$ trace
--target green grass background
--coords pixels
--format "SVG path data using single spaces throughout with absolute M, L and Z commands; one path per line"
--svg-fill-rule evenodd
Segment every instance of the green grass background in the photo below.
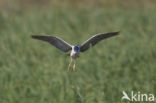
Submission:
M 123 90 L 129 93 L 133 91 L 137 93 L 139 91 L 142 93 L 152 93 L 156 95 L 156 34 L 155 36 L 156 28 L 156 9 L 155 5 L 151 7 L 131 6 L 133 7 L 119 6 L 121 5 L 113 6 L 101 6 L 103 5 L 87 7 L 84 5 L 77 7 L 71 6 L 57 7 L 53 7 L 43 10 L 37 9 L 13 11 L 1 11 L 0 14 L 0 103 L 127 103 L 127 101 L 121 101 L 122 93 Z M 86 52 L 81 54 L 80 57 L 76 62 L 76 72 L 71 71 L 67 73 L 67 68 L 69 61 L 69 57 L 59 50 L 44 42 L 38 41 L 31 38 L 31 34 L 48 34 L 59 37 L 72 44 L 80 44 L 93 35 L 100 32 L 104 33 L 113 31 L 120 31 L 120 35 L 103 41 Z

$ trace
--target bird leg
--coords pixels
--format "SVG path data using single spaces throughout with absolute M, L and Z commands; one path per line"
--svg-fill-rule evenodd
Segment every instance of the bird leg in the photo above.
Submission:
M 68 72 L 69 72 L 72 61 L 72 57 L 68 66 Z
M 73 71 L 75 72 L 75 61 L 74 59 Z

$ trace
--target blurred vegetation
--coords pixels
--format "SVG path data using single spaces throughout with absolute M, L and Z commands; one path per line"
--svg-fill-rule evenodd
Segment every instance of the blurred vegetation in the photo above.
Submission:
M 105 1 L 87 0 L 83 2 L 80 0 L 78 1 L 70 0 L 45 1 L 41 0 L 1 0 L 0 7 L 0 61 L 0 103 L 121 103 L 122 92 L 123 90 L 129 93 L 132 91 L 136 92 L 140 91 L 142 93 L 154 93 L 156 97 L 156 63 L 155 65 L 156 57 L 156 37 L 155 33 L 156 21 L 156 5 L 154 1 L 147 0 L 131 1 L 120 0 L 120 3 L 115 0 Z M 48 34 L 60 37 L 71 44 L 80 44 L 94 34 L 101 32 L 103 33 L 113 31 L 121 31 L 120 35 L 103 41 L 88 51 L 81 54 L 79 59 L 76 62 L 76 72 L 67 72 L 67 67 L 70 59 L 65 54 L 48 44 L 43 42 L 31 39 L 31 34 Z M 127 101 L 122 101 L 122 103 L 127 103 Z
M 3 10 L 13 9 L 15 10 L 26 9 L 30 9 L 35 8 L 37 7 L 41 9 L 41 8 L 43 9 L 55 6 L 63 6 L 68 5 L 72 6 L 81 5 L 88 6 L 92 5 L 96 6 L 103 5 L 110 5 L 108 6 L 117 5 L 123 5 L 127 6 L 138 5 L 136 6 L 141 5 L 148 5 L 152 6 L 151 5 L 156 3 L 156 1 L 154 0 L 0 0 L 0 9 Z

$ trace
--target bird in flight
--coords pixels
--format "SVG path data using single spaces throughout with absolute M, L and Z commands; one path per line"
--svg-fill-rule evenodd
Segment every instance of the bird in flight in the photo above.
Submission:
M 95 45 L 102 40 L 103 40 L 110 37 L 115 36 L 119 34 L 119 32 L 110 32 L 108 33 L 102 33 L 96 34 L 91 37 L 90 38 L 80 45 L 72 45 L 61 39 L 61 38 L 49 35 L 32 35 L 32 38 L 40 40 L 45 41 L 56 47 L 58 49 L 64 52 L 67 52 L 71 50 L 70 57 L 71 58 L 70 62 L 68 66 L 68 70 L 69 72 L 72 61 L 79 57 L 80 52 L 84 52 L 88 50 L 91 47 Z M 75 70 L 75 62 L 74 60 L 73 70 L 74 72 Z

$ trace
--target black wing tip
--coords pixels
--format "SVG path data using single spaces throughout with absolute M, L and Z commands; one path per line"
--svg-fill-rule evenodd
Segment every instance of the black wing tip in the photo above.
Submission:
M 118 32 L 113 32 L 114 34 L 119 35 L 120 33 L 120 31 L 116 31 Z
M 38 36 L 36 35 L 31 35 L 31 38 L 36 38 Z
M 44 36 L 39 35 L 31 35 L 31 38 L 36 39 L 38 39 Z
M 44 35 L 31 35 L 32 38 L 45 37 L 56 37 L 51 35 L 46 35 L 42 34 Z
M 107 34 L 109 34 L 113 36 L 119 35 L 120 33 L 120 31 L 116 31 L 118 32 L 111 32 Z
M 105 35 L 106 34 L 119 35 L 121 31 L 117 31 L 115 32 L 111 32 L 103 33 L 99 33 L 96 35 L 101 35 L 101 34 Z

